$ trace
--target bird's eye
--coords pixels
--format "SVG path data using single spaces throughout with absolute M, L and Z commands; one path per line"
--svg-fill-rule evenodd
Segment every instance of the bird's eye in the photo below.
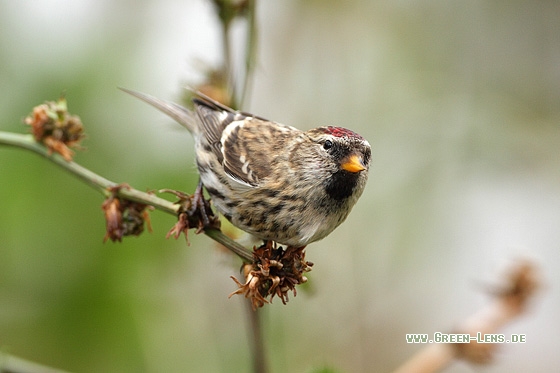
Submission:
M 331 149 L 333 145 L 332 141 L 328 140 L 326 140 L 323 145 L 323 147 L 326 151 L 327 150 Z

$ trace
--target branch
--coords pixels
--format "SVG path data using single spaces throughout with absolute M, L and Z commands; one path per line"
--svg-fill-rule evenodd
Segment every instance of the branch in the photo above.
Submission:
M 526 312 L 529 301 L 533 299 L 541 286 L 538 269 L 532 262 L 524 261 L 509 269 L 506 287 L 494 293 L 495 298 L 488 306 L 466 320 L 455 333 L 470 334 L 470 343 L 442 343 L 432 344 L 421 350 L 393 373 L 432 373 L 441 371 L 457 359 L 463 359 L 474 364 L 487 364 L 491 362 L 499 343 L 489 343 L 479 342 L 477 337 L 496 333 L 502 328 Z M 473 340 L 476 335 L 477 341 Z
M 65 373 L 65 371 L 48 367 L 16 357 L 0 351 L 0 373 Z
M 132 188 L 126 187 L 119 188 L 120 185 L 105 178 L 74 162 L 65 160 L 61 155 L 52 152 L 43 145 L 35 141 L 32 135 L 27 135 L 11 133 L 0 131 L 0 145 L 7 145 L 22 148 L 33 152 L 40 155 L 74 175 L 79 179 L 103 194 L 107 197 L 117 197 L 151 206 L 158 210 L 177 216 L 180 210 L 180 205 L 174 203 L 158 197 L 152 194 L 146 193 Z M 223 245 L 241 258 L 244 262 L 253 262 L 253 256 L 250 251 L 225 235 L 219 229 L 208 229 L 203 231 L 207 236 Z
M 246 2 L 247 10 L 247 23 L 248 21 L 247 29 L 245 61 L 245 73 L 243 82 L 241 86 L 241 92 L 238 106 L 243 107 L 243 103 L 247 100 L 250 90 L 251 84 L 252 86 L 253 70 L 256 64 L 257 40 L 256 10 L 256 0 L 249 0 Z

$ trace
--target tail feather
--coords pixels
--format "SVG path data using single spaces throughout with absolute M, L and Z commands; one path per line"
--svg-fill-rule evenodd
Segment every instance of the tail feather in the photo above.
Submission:
M 151 105 L 166 114 L 185 127 L 192 133 L 197 133 L 197 128 L 195 114 L 190 110 L 180 105 L 167 101 L 139 92 L 119 87 L 119 89 Z

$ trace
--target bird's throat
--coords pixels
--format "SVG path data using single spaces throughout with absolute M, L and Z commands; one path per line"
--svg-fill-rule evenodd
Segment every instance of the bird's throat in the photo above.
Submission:
M 353 173 L 343 170 L 339 170 L 330 177 L 327 181 L 325 186 L 325 190 L 328 196 L 332 199 L 336 201 L 342 201 L 348 198 L 353 194 L 358 183 L 360 173 Z

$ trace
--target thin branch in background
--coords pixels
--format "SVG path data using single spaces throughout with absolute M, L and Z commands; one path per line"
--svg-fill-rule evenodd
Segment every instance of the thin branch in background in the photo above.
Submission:
M 269 371 L 266 355 L 265 344 L 263 339 L 262 322 L 262 317 L 263 309 L 258 309 L 254 310 L 250 302 L 245 302 L 247 311 L 246 313 L 248 317 L 250 336 L 250 342 L 251 354 L 253 358 L 253 371 L 256 373 L 265 373 Z
M 247 0 L 246 2 L 247 34 L 246 39 L 245 68 L 243 82 L 242 84 L 239 102 L 240 107 L 243 107 L 245 102 L 249 99 L 252 85 L 253 72 L 257 62 L 257 35 L 256 12 L 256 0 Z
M 256 0 L 213 0 L 221 26 L 222 52 L 223 59 L 221 67 L 218 71 L 209 69 L 207 72 L 208 78 L 204 85 L 209 88 L 214 92 L 220 92 L 221 89 L 225 90 L 226 94 L 212 95 L 203 89 L 199 88 L 202 92 L 228 106 L 237 109 L 242 107 L 249 90 L 249 87 L 256 59 L 256 39 L 257 41 L 255 16 L 256 6 Z M 236 20 L 241 20 L 245 22 L 246 36 L 244 50 L 245 48 L 245 57 L 243 62 L 239 64 L 234 60 L 236 54 L 232 50 L 232 25 Z M 239 65 L 243 67 L 244 71 L 238 71 L 235 67 Z M 214 82 L 214 87 L 210 87 L 213 80 Z M 225 102 L 220 98 L 227 98 Z M 238 77 L 236 73 L 240 74 Z
M 67 373 L 65 371 L 48 367 L 43 365 L 28 361 L 0 351 L 0 373 Z
M 535 264 L 527 260 L 516 263 L 505 276 L 507 282 L 506 286 L 498 291 L 490 292 L 494 297 L 493 301 L 486 307 L 465 321 L 454 333 L 459 334 L 467 334 L 471 335 L 471 343 L 441 343 L 431 344 L 420 351 L 401 366 L 393 373 L 433 373 L 441 371 L 450 365 L 458 358 L 477 365 L 487 364 L 491 362 L 500 344 L 494 343 L 478 343 L 478 341 L 472 341 L 473 337 L 495 334 L 505 326 L 524 314 L 529 309 L 529 304 L 542 286 L 539 270 Z
M 214 0 L 222 27 L 222 41 L 224 61 L 222 74 L 217 74 L 223 78 L 221 85 L 229 95 L 227 102 L 221 102 L 236 109 L 242 108 L 249 91 L 256 60 L 257 29 L 256 24 L 256 0 Z M 249 323 L 251 352 L 253 364 L 253 372 L 258 373 L 267 373 L 268 369 L 260 312 L 255 305 L 255 301 L 260 297 L 253 297 L 247 300 L 247 310 Z M 231 51 L 231 23 L 240 16 L 245 18 L 246 26 L 246 37 L 244 70 L 242 78 L 236 79 L 233 74 L 235 65 Z M 220 87 L 210 87 L 211 92 L 220 92 Z M 233 277 L 236 282 L 243 290 L 243 285 Z M 241 87 L 237 86 L 235 82 L 240 82 Z M 254 294 L 260 295 L 257 290 Z

